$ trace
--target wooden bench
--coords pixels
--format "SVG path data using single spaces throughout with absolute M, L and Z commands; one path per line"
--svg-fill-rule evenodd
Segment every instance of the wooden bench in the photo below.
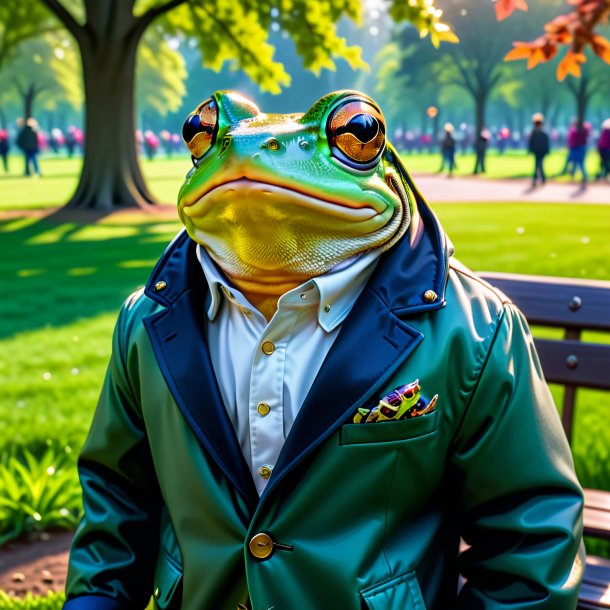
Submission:
M 568 441 L 572 441 L 577 390 L 582 387 L 610 391 L 610 338 L 607 344 L 582 341 L 583 331 L 598 331 L 610 333 L 610 282 L 492 273 L 483 273 L 482 277 L 507 295 L 525 314 L 530 325 L 563 329 L 562 337 L 557 339 L 535 338 L 535 343 L 547 382 L 564 386 L 562 421 Z M 588 555 L 578 608 L 590 610 L 610 607 L 610 560 Z M 585 489 L 584 531 L 585 535 L 610 541 L 610 490 Z M 610 415 L 610 393 L 608 403 Z

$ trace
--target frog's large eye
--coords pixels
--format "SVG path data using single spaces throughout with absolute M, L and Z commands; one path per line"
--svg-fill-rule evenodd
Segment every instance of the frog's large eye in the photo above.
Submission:
M 385 147 L 385 121 L 381 111 L 372 104 L 364 100 L 348 100 L 334 110 L 329 117 L 327 123 L 327 134 L 332 154 L 342 162 L 356 169 L 369 169 L 375 166 Z
M 192 155 L 194 159 L 199 159 L 214 143 L 216 135 L 218 123 L 218 108 L 215 100 L 210 98 L 198 106 L 196 110 L 187 117 L 182 129 L 182 135 L 185 143 Z

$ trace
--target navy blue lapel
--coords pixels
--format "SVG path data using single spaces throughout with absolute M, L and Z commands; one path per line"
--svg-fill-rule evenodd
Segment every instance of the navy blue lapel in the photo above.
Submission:
M 199 440 L 227 477 L 252 508 L 258 500 L 258 496 L 248 467 L 243 456 L 233 427 L 225 408 L 214 372 L 205 334 L 204 321 L 204 305 L 207 286 L 194 252 L 194 244 L 183 232 L 166 252 L 153 273 L 146 289 L 147 295 L 159 302 L 163 299 L 167 308 L 144 320 L 159 366 L 171 393 L 189 425 Z M 160 281 L 166 284 L 161 290 L 154 290 Z M 190 280 L 184 281 L 184 273 Z
M 335 431 L 357 407 L 365 405 L 423 338 L 421 333 L 407 325 L 388 311 L 387 306 L 371 289 L 365 288 L 356 305 L 344 323 L 339 335 L 328 354 L 312 387 L 301 408 L 279 457 L 272 476 L 262 497 L 266 497 L 291 470 Z

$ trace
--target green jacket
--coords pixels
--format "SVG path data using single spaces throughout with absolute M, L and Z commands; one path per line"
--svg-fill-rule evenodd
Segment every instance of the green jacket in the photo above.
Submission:
M 427 610 L 574 610 L 584 562 L 581 540 L 582 493 L 574 473 L 571 456 L 524 318 L 511 302 L 451 259 L 444 232 L 421 199 L 408 236 L 386 253 L 346 321 L 299 413 L 260 501 L 216 384 L 205 337 L 204 308 L 207 287 L 195 254 L 195 245 L 183 231 L 169 246 L 144 289 L 127 299 L 118 319 L 109 369 L 91 429 L 78 463 L 86 512 L 71 549 L 65 610 L 120 610 L 144 608 L 153 592 L 157 607 L 193 610 Z M 425 395 L 439 394 L 435 412 L 408 420 L 370 424 L 350 423 L 358 407 L 369 407 L 394 388 L 419 378 Z M 470 548 L 459 553 L 460 536 Z M 458 595 L 458 575 L 467 579 Z

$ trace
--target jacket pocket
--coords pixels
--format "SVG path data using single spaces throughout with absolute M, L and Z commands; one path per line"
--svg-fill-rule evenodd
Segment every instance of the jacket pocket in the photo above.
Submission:
M 426 610 L 426 608 L 416 576 L 414 570 L 410 572 L 394 577 L 376 584 L 361 591 L 361 595 L 366 608 L 369 610 Z
M 396 421 L 387 421 L 371 423 L 347 424 L 340 429 L 340 445 L 401 441 L 415 438 L 432 433 L 436 429 L 438 410 L 415 418 Z
M 182 569 L 162 548 L 159 554 L 155 570 L 154 585 L 154 592 L 155 608 L 162 610 L 177 610 L 181 607 L 182 587 Z

